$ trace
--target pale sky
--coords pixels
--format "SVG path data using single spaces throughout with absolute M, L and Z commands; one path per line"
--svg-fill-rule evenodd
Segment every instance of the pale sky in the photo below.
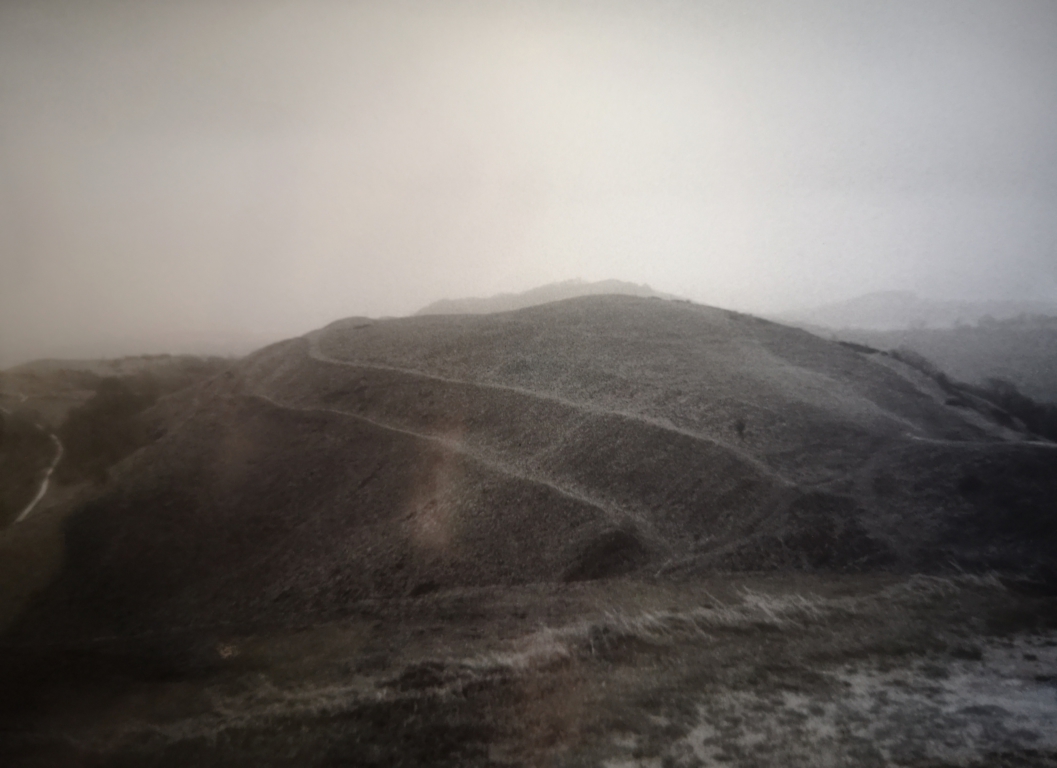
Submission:
M 720 306 L 766 311 L 838 300 L 875 290 L 906 289 L 937 298 L 1057 300 L 1057 3 L 971 0 L 888 2 L 664 2 L 421 2 L 158 0 L 0 0 L 0 367 L 35 357 L 227 350 L 296 335 L 343 316 L 407 314 L 436 299 L 493 294 L 571 278 L 630 280 Z

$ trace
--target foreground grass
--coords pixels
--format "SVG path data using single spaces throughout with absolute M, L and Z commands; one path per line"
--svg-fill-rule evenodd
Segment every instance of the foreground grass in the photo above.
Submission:
M 363 602 L 344 621 L 299 628 L 261 628 L 251 633 L 212 631 L 99 642 L 76 648 L 5 648 L 5 658 L 18 658 L 19 675 L 8 669 L 0 750 L 11 756 L 7 764 L 210 765 L 602 765 L 608 766 L 803 765 L 1047 765 L 1057 750 L 1057 735 L 1046 725 L 1057 716 L 1057 613 L 1054 600 L 1013 595 L 994 577 L 794 577 L 732 576 L 674 585 L 624 581 L 453 591 L 413 599 Z

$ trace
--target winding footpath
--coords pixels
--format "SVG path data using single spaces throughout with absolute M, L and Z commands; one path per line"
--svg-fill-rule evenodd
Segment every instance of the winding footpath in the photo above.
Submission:
M 390 372 L 421 380 L 430 380 L 466 388 L 488 389 L 513 393 L 531 399 L 550 401 L 562 406 L 582 413 L 619 418 L 645 425 L 685 437 L 731 454 L 763 474 L 780 479 L 773 469 L 743 448 L 711 436 L 679 427 L 666 420 L 652 418 L 643 414 L 601 408 L 585 403 L 574 401 L 561 396 L 495 382 L 458 379 L 418 370 L 378 363 L 364 362 L 332 357 L 321 349 L 322 331 L 314 331 L 304 337 L 308 343 L 308 358 L 321 363 L 354 369 Z
M 461 454 L 484 468 L 530 484 L 545 487 L 559 495 L 595 509 L 617 526 L 629 520 L 637 522 L 643 533 L 656 539 L 650 520 L 645 515 L 614 507 L 581 491 L 558 485 L 550 479 L 516 469 L 492 457 L 472 450 L 462 443 L 384 423 L 360 414 L 347 411 L 318 407 L 301 407 L 284 404 L 264 394 L 256 393 L 247 396 L 284 410 L 312 413 L 324 413 L 362 422 L 382 430 L 404 435 L 440 446 L 451 452 Z
M 56 454 L 46 471 L 36 495 L 15 519 L 14 524 L 22 521 L 31 513 L 47 492 L 51 476 L 64 454 L 64 447 L 55 432 L 50 432 L 49 436 L 56 448 Z M 10 410 L 0 406 L 0 411 L 10 416 Z M 18 393 L 21 403 L 28 399 L 24 394 Z M 35 423 L 36 428 L 41 432 L 45 431 L 40 423 Z
M 49 433 L 50 438 L 56 447 L 56 454 L 52 462 L 46 471 L 40 487 L 37 493 L 33 499 L 22 511 L 15 520 L 15 523 L 21 522 L 30 514 L 46 493 L 48 488 L 51 476 L 64 453 L 64 448 L 61 442 L 54 433 Z M 37 428 L 42 431 L 44 430 L 38 423 Z

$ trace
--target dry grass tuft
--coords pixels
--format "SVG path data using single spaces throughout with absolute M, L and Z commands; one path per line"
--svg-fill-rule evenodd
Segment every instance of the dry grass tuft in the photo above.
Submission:
M 705 605 L 684 611 L 648 611 L 632 614 L 618 610 L 608 611 L 599 618 L 559 627 L 545 627 L 523 638 L 515 651 L 488 655 L 461 662 L 466 667 L 482 671 L 503 668 L 518 672 L 560 664 L 575 658 L 594 657 L 620 647 L 639 645 L 656 646 L 693 638 L 710 638 L 710 632 L 798 628 L 839 615 L 852 616 L 856 610 L 847 601 L 827 600 L 817 596 L 796 594 L 772 595 L 744 589 L 739 602 L 726 605 L 711 597 Z

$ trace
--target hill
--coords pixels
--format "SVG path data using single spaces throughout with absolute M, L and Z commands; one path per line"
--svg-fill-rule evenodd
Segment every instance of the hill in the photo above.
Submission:
M 203 358 L 194 356 L 153 355 L 97 360 L 36 360 L 0 372 L 0 530 L 11 523 L 36 495 L 44 473 L 56 456 L 56 438 L 63 446 L 55 477 L 59 484 L 70 485 L 88 477 L 102 478 L 109 466 L 145 443 L 151 426 L 144 420 L 141 424 L 137 415 L 160 396 L 179 390 L 223 371 L 232 361 L 221 358 Z
M 1010 319 L 985 321 L 953 328 L 920 328 L 886 331 L 875 331 L 850 329 L 834 332 L 839 339 L 866 344 L 883 349 L 909 349 L 925 357 L 954 378 L 977 385 L 987 385 L 990 380 L 1004 380 L 1014 385 L 1025 394 L 1039 401 L 1057 403 L 1057 317 L 1026 315 Z
M 40 632 L 119 634 L 186 626 L 284 624 L 342 615 L 362 599 L 414 595 L 461 587 L 589 580 L 631 573 L 667 579 L 720 570 L 913 571 L 953 568 L 1022 572 L 1048 566 L 1056 543 L 1057 450 L 948 399 L 936 382 L 892 358 L 753 317 L 701 306 L 623 296 L 577 298 L 499 315 L 426 316 L 379 321 L 354 317 L 259 351 L 210 381 L 161 399 L 153 412 L 164 435 L 114 468 L 109 483 L 68 519 L 63 573 L 16 632 L 26 638 Z
M 592 283 L 576 279 L 545 285 L 520 293 L 506 293 L 484 298 L 442 299 L 419 310 L 415 315 L 460 314 L 483 314 L 516 310 L 551 302 L 584 296 L 608 294 L 676 299 L 674 295 L 657 292 L 644 284 L 640 285 L 612 279 Z
M 845 301 L 783 313 L 773 316 L 778 321 L 799 325 L 816 326 L 832 329 L 861 329 L 879 331 L 904 329 L 949 328 L 965 324 L 973 324 L 983 320 L 1005 320 L 1024 315 L 1057 316 L 1057 305 L 1051 302 L 1009 301 L 945 301 L 922 298 L 909 291 L 888 291 L 868 294 Z

